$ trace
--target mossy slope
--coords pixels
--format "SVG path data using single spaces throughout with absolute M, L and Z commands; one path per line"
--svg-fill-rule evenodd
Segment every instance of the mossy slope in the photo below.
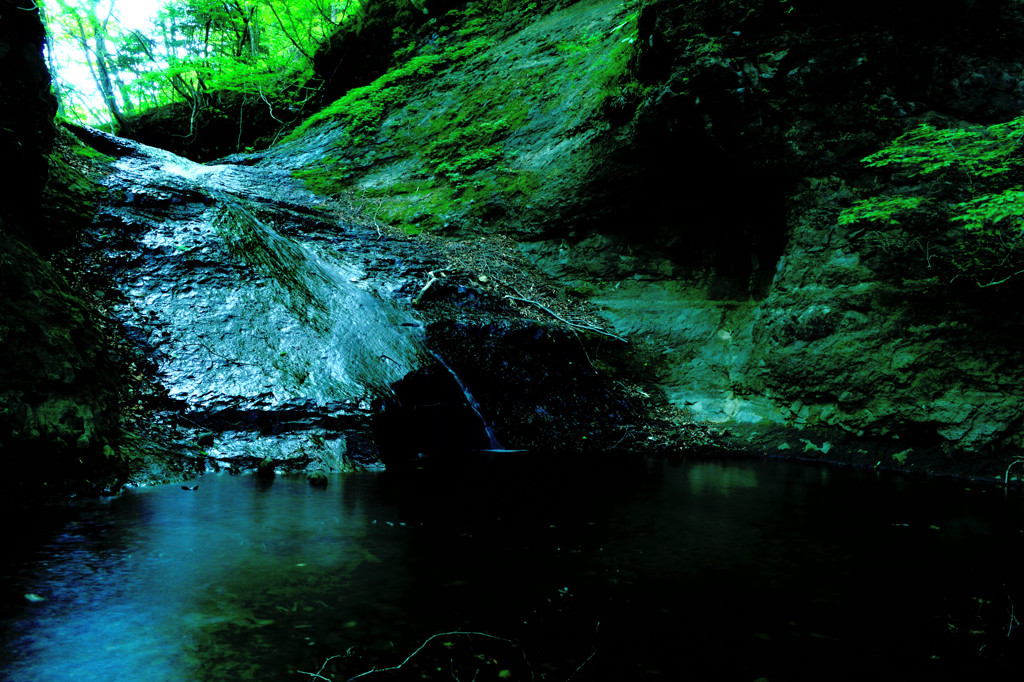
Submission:
M 532 261 L 600 304 L 617 334 L 650 341 L 664 358 L 662 384 L 674 404 L 765 447 L 815 457 L 934 470 L 975 466 L 999 472 L 1022 446 L 1019 336 L 1022 316 L 1000 296 L 952 285 L 940 266 L 952 245 L 929 224 L 928 239 L 911 229 L 843 224 L 841 209 L 889 180 L 867 174 L 859 160 L 928 118 L 986 124 L 1009 120 L 1021 112 L 1019 38 L 1024 29 L 1020 4 L 1004 2 L 869 3 L 867 9 L 792 0 L 780 3 L 649 0 L 634 4 L 595 0 L 489 13 L 486 29 L 475 30 L 473 10 L 425 24 L 408 55 L 433 60 L 429 75 L 379 82 L 309 127 L 304 179 L 321 194 L 352 193 L 382 219 L 412 231 L 442 229 L 456 238 L 498 230 L 516 237 Z M 483 35 L 489 44 L 459 60 L 445 56 Z M 378 106 L 362 128 L 351 121 L 374 96 Z
M 369 85 L 351 90 L 298 129 L 292 138 L 335 129 L 337 141 L 316 161 L 297 172 L 314 191 L 325 194 L 357 192 L 373 203 L 377 217 L 412 232 L 437 229 L 484 231 L 513 229 L 520 233 L 539 233 L 559 215 L 580 218 L 581 210 L 560 211 L 571 197 L 588 196 L 579 187 L 595 181 L 595 152 L 609 132 L 604 110 L 617 82 L 626 75 L 635 32 L 634 3 L 617 0 L 597 0 L 543 15 L 535 2 L 502 11 L 507 2 L 476 3 L 430 20 L 406 47 L 403 62 Z

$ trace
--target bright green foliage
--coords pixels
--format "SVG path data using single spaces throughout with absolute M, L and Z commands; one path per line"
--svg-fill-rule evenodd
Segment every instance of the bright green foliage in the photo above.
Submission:
M 208 94 L 215 91 L 234 91 L 255 99 L 272 97 L 281 102 L 281 93 L 309 78 L 316 47 L 361 6 L 358 0 L 166 0 L 148 28 L 125 26 L 118 14 L 118 3 L 111 0 L 46 0 L 46 18 L 52 43 L 51 64 L 58 95 L 68 118 L 91 124 L 101 124 L 108 118 L 122 125 L 126 116 L 173 102 L 185 101 L 197 111 L 208 105 Z M 93 84 L 70 80 L 70 75 L 84 70 L 91 75 Z
M 967 229 L 980 231 L 994 225 L 1003 225 L 1017 229 L 1024 229 L 1024 192 L 1019 189 L 1007 189 L 1002 192 L 987 194 L 969 201 L 955 204 L 954 208 L 957 212 L 952 219 L 963 224 Z
M 863 221 L 895 224 L 899 223 L 898 217 L 917 209 L 927 200 L 923 197 L 894 196 L 888 197 L 867 199 L 859 201 L 852 206 L 843 211 L 839 218 L 839 225 L 847 225 Z
M 838 219 L 841 225 L 863 222 L 898 225 L 905 219 L 927 213 L 933 234 L 961 231 L 950 263 L 955 271 L 954 277 L 965 276 L 984 286 L 1000 284 L 1024 272 L 1024 192 L 1021 188 L 1022 155 L 1021 141 L 1024 136 L 1024 116 L 1008 122 L 985 127 L 939 128 L 924 124 L 902 136 L 887 147 L 862 160 L 868 167 L 893 169 L 896 178 L 920 179 L 912 194 L 880 195 L 860 200 L 844 210 Z
M 1024 133 L 1024 116 L 1009 122 L 988 127 L 968 128 L 938 128 L 924 124 L 897 139 L 893 144 L 867 157 L 863 161 L 870 167 L 900 167 L 912 175 L 925 175 L 951 171 L 964 173 L 972 182 L 978 178 L 986 178 L 1007 173 L 1017 165 L 1018 159 L 1013 155 Z

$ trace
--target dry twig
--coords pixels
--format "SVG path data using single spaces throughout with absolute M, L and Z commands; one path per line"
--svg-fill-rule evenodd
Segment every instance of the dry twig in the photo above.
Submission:
M 412 304 L 414 306 L 418 306 L 426 292 L 434 283 L 439 282 L 441 278 L 446 277 L 446 273 L 442 270 L 434 271 L 433 270 L 428 272 L 429 279 L 419 292 L 417 296 L 413 299 Z M 441 277 L 438 277 L 435 273 L 440 273 Z
M 506 299 L 514 300 L 533 305 L 543 310 L 553 317 L 567 325 L 574 328 L 592 332 L 613 338 L 621 342 L 626 343 L 626 339 L 612 333 L 591 325 L 572 322 L 557 314 L 549 308 L 539 302 L 520 296 L 505 295 Z M 517 295 L 520 292 L 516 291 Z
M 308 675 L 314 679 L 324 680 L 327 682 L 332 682 L 330 679 L 325 677 L 321 674 L 327 666 L 330 661 L 340 657 L 340 655 L 335 655 L 326 659 L 319 670 L 315 673 L 304 671 L 296 671 L 302 674 Z

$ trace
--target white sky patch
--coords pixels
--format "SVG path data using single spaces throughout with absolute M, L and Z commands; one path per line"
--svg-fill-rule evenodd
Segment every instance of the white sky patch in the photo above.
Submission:
M 156 15 L 159 8 L 166 4 L 166 0 L 114 0 L 115 13 L 120 19 L 120 23 L 128 29 L 145 29 L 150 25 L 151 21 Z
M 77 92 L 76 99 L 87 107 L 103 121 L 108 117 L 98 88 L 84 60 L 84 56 L 75 40 L 65 36 L 55 42 L 55 58 L 58 63 L 60 78 Z M 113 3 L 114 21 L 127 30 L 138 30 L 145 34 L 150 33 L 152 22 L 160 9 L 171 0 L 108 0 L 100 3 L 97 10 L 100 17 L 104 19 Z M 57 3 L 44 1 L 48 16 L 56 29 L 57 15 L 61 10 Z M 91 123 L 98 124 L 101 120 L 95 120 Z

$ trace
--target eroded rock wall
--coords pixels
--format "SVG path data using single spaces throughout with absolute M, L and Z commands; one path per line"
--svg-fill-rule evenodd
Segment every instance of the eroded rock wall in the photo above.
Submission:
M 11 0 L 1 0 L 0 9 L 0 148 L 7 169 L 0 204 L 0 358 L 0 446 L 5 466 L 4 489 L 30 494 L 45 491 L 59 492 L 67 479 L 94 476 L 107 466 L 104 447 L 116 432 L 118 416 L 118 379 L 95 307 L 80 284 L 73 284 L 49 258 L 73 239 L 72 228 L 87 213 L 88 197 L 81 175 L 67 164 L 66 151 L 54 150 L 56 104 L 49 92 L 49 77 L 42 57 L 43 31 L 37 12 Z M 50 163 L 61 165 L 59 170 L 44 197 Z
M 865 461 L 937 467 L 950 455 L 997 459 L 1021 447 L 1020 312 L 1007 301 L 1016 295 L 1015 285 L 987 290 L 949 280 L 939 265 L 957 245 L 952 238 L 920 239 L 895 226 L 838 225 L 838 212 L 853 201 L 854 191 L 880 182 L 859 161 L 920 121 L 988 123 L 1009 120 L 1024 110 L 1021 61 L 1011 45 L 1022 35 L 1019 6 L 1001 2 L 879 3 L 853 8 L 806 3 L 714 3 L 659 1 L 643 2 L 639 21 L 638 79 L 647 89 L 633 121 L 635 138 L 623 159 L 642 167 L 626 230 L 577 235 L 573 240 L 529 246 L 553 274 L 589 287 L 618 329 L 663 349 L 662 380 L 671 400 L 747 439 L 811 456 L 851 456 Z
M 958 247 L 955 237 L 933 229 L 928 239 L 894 226 L 839 225 L 839 213 L 859 195 L 889 180 L 866 169 L 860 160 L 924 120 L 940 125 L 1009 121 L 1024 109 L 1019 43 L 1024 33 L 1020 4 L 1001 0 L 828 4 L 799 0 L 782 2 L 675 0 L 585 0 L 509 7 L 491 0 L 463 5 L 409 34 L 408 64 L 352 95 L 263 162 L 303 159 L 296 168 L 312 190 L 331 195 L 351 192 L 380 219 L 412 232 L 427 230 L 461 238 L 498 232 L 519 240 L 522 252 L 554 278 L 601 308 L 608 323 L 644 350 L 668 398 L 700 420 L 719 425 L 741 442 L 808 455 L 944 469 L 950 461 L 1002 461 L 1021 445 L 1020 314 L 1004 301 L 1018 294 L 1014 284 L 982 290 L 951 279 L 943 264 Z

